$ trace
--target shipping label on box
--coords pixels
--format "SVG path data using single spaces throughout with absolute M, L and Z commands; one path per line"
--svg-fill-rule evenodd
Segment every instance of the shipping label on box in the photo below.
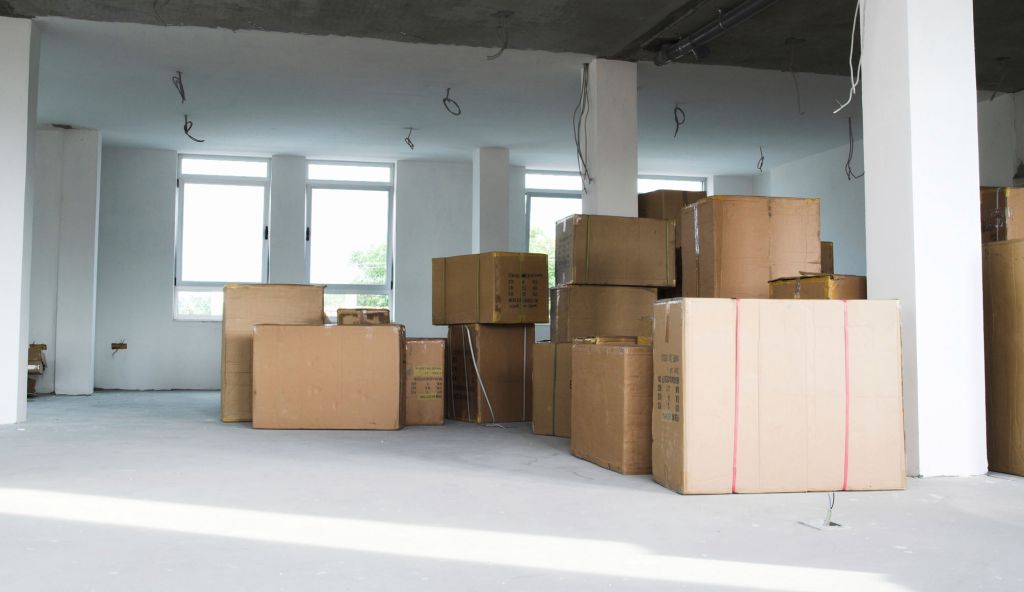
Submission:
M 548 275 L 547 256 L 541 254 L 493 252 L 488 253 L 433 259 L 432 264 L 432 323 L 438 325 L 484 323 L 493 324 L 512 324 L 545 323 L 548 319 Z
M 899 306 L 896 301 L 740 300 L 698 298 L 659 302 L 655 307 L 654 374 L 661 387 L 663 408 L 653 414 L 652 471 L 657 482 L 680 493 L 736 493 L 903 489 L 905 477 Z M 674 385 L 678 379 L 680 393 L 678 418 L 675 412 Z

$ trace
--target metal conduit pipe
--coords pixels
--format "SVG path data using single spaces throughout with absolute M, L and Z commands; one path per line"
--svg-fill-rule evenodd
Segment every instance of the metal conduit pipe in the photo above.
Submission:
M 764 9 L 775 3 L 778 0 L 746 0 L 745 2 L 727 12 L 721 13 L 719 19 L 706 25 L 687 37 L 674 44 L 662 48 L 655 57 L 654 63 L 659 67 L 682 58 L 697 51 L 727 31 L 751 18 Z

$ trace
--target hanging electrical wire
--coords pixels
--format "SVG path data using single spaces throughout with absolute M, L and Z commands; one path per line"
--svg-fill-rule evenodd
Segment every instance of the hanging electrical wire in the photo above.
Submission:
M 183 127 L 185 135 L 194 142 L 201 143 L 206 141 L 203 139 L 199 139 L 195 137 L 190 133 L 193 126 L 193 122 L 189 118 L 187 114 L 184 117 L 184 125 Z
M 999 57 L 995 60 L 1000 67 L 1001 73 L 999 78 L 989 99 L 989 102 L 994 101 L 1003 85 L 1008 70 L 1007 65 L 1008 57 Z
M 182 71 L 178 70 L 175 75 L 172 76 L 172 81 L 175 87 L 178 92 L 181 99 L 181 103 L 186 103 L 186 94 L 182 78 Z
M 408 130 L 408 133 L 404 140 L 406 144 L 410 150 L 414 150 L 415 146 L 411 138 L 413 132 L 416 128 L 409 127 L 404 129 Z
M 509 41 L 508 20 L 514 12 L 510 11 L 499 11 L 493 15 L 498 19 L 498 25 L 497 29 L 502 41 L 501 45 L 497 53 L 489 55 L 485 58 L 489 61 L 497 60 L 509 47 Z
M 675 125 L 675 129 L 673 134 L 673 138 L 677 137 L 681 127 L 685 124 L 686 120 L 686 114 L 684 110 L 677 104 L 676 104 L 674 108 L 673 113 Z
M 850 76 L 851 86 L 847 100 L 839 105 L 837 109 L 833 111 L 833 114 L 837 114 L 848 106 L 853 100 L 857 87 L 860 83 L 862 67 L 863 29 L 862 23 L 863 17 L 862 4 L 862 0 L 858 0 L 855 9 L 853 27 L 851 37 L 849 60 Z M 856 60 L 856 67 L 854 64 L 854 59 L 855 47 L 861 47 L 861 51 Z
M 763 168 L 765 163 L 765 154 L 764 156 L 763 146 L 759 146 L 759 153 L 760 155 L 756 165 L 756 167 L 759 172 L 763 172 Z
M 802 39 L 794 38 L 790 38 L 785 42 L 790 48 L 790 54 L 789 69 L 795 89 L 797 109 L 798 115 L 803 116 L 805 112 L 802 106 L 802 102 L 801 91 L 795 66 L 796 46 L 804 42 Z
M 589 91 L 589 64 L 582 64 L 580 92 L 578 101 L 573 114 L 573 133 L 576 151 L 578 170 L 582 183 L 583 192 L 587 194 L 589 186 L 594 180 L 589 171 L 587 160 L 587 122 L 590 110 Z
M 462 115 L 461 105 L 450 97 L 451 87 L 447 88 L 445 97 L 442 99 L 442 103 L 446 110 L 452 115 L 457 117 Z
M 852 163 L 854 156 L 854 143 L 855 143 L 852 117 L 848 117 L 848 134 L 849 146 L 848 157 L 845 166 L 845 172 L 848 180 L 858 179 L 864 176 L 864 173 L 857 174 L 853 172 Z

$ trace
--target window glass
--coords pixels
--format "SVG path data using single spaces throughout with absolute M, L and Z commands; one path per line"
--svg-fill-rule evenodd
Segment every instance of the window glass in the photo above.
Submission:
M 308 180 L 358 182 L 391 183 L 392 169 L 388 166 L 321 163 L 311 163 L 308 167 Z
M 263 277 L 264 186 L 212 184 L 186 182 L 182 184 L 181 247 L 181 281 L 186 282 L 261 282 Z
M 265 160 L 254 160 L 216 159 L 189 157 L 182 157 L 181 162 L 181 175 L 196 175 L 268 178 L 269 163 Z
M 530 196 L 530 218 L 529 251 L 535 253 L 543 253 L 548 255 L 549 286 L 554 286 L 555 241 L 556 223 L 570 215 L 582 213 L 582 200 L 577 197 L 556 197 Z
M 699 179 L 664 178 L 640 177 L 638 180 L 638 193 L 645 193 L 653 191 L 662 190 L 697 191 L 704 191 L 704 181 Z
M 336 321 L 336 316 L 338 308 L 362 308 L 366 307 L 379 308 L 389 308 L 390 298 L 387 294 L 362 294 L 340 293 L 325 293 L 324 298 L 324 313 L 331 319 Z
M 385 285 L 388 275 L 389 192 L 385 190 L 360 190 L 313 187 L 310 198 L 310 239 L 309 250 L 310 264 L 309 281 L 314 284 L 345 285 Z

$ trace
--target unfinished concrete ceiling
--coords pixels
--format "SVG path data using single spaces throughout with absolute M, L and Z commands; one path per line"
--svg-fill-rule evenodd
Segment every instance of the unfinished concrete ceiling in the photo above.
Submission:
M 0 0 L 0 16 L 59 16 L 87 20 L 176 26 L 180 25 L 360 37 L 433 44 L 500 48 L 507 36 L 509 47 L 650 61 L 659 44 L 687 34 L 717 18 L 718 10 L 732 8 L 739 0 L 387 0 L 81 0 Z M 712 44 L 704 63 L 838 75 L 846 74 L 854 0 L 781 0 Z M 1014 91 L 1024 88 L 1024 46 L 1018 33 L 1024 21 L 1024 3 L 1019 0 L 975 0 L 977 78 L 980 89 Z

